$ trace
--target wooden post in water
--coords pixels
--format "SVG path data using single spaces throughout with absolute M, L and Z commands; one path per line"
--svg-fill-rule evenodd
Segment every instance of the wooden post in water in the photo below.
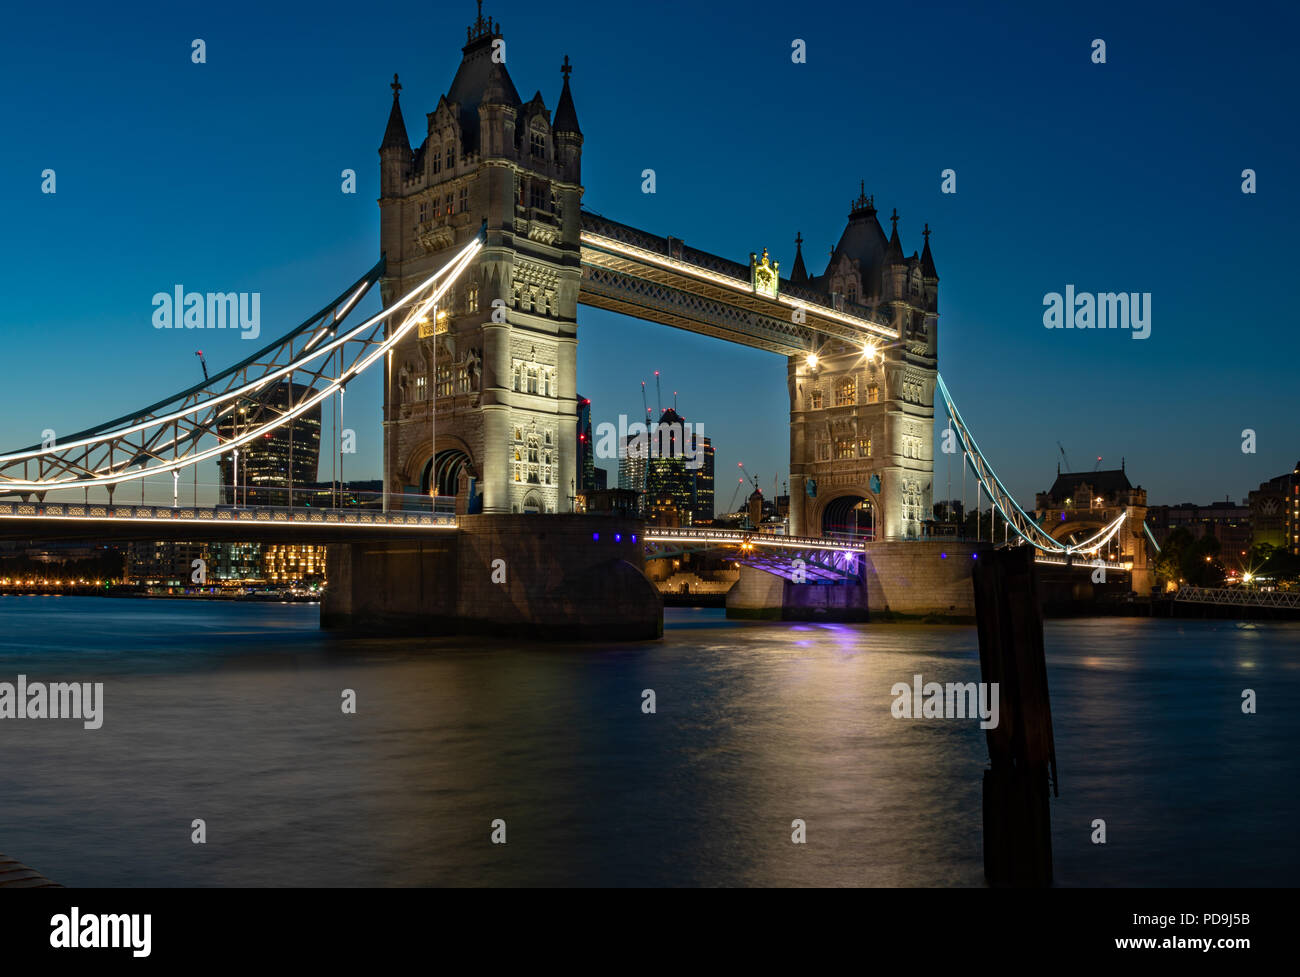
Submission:
M 1048 789 L 1049 775 L 1053 791 L 1059 795 L 1043 638 L 1043 622 L 1032 546 L 979 552 L 973 575 L 982 682 L 999 685 L 999 725 L 986 731 L 990 762 L 983 783 L 984 861 L 987 882 L 993 887 L 1033 887 L 1050 885 L 1053 877 Z

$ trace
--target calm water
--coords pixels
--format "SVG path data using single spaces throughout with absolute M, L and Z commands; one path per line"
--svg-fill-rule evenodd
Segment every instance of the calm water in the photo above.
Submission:
M 0 720 L 0 849 L 68 885 L 982 885 L 980 779 L 987 755 L 977 722 L 892 719 L 890 686 L 919 672 L 929 681 L 979 681 L 974 628 L 728 623 L 717 610 L 669 610 L 663 643 L 582 648 L 436 640 L 344 640 L 318 632 L 316 607 L 71 598 L 0 598 L 0 680 L 103 680 L 106 722 L 95 732 L 74 721 Z M 1047 645 L 1061 784 L 1052 815 L 1058 885 L 1295 885 L 1299 877 L 1297 753 L 1300 742 L 1300 624 L 1103 620 L 1048 624 Z M 338 703 L 345 687 L 358 693 L 358 715 L 344 716 Z M 1092 819 L 1106 819 L 1109 844 L 1089 844 Z M 506 820 L 508 845 L 489 844 L 490 821 Z M 1258 715 L 1240 713 L 1242 688 L 1258 692 Z M 189 842 L 193 818 L 207 820 L 208 844 Z M 808 845 L 789 842 L 794 818 L 807 821 Z M 657 714 L 641 713 L 642 689 L 656 690 Z

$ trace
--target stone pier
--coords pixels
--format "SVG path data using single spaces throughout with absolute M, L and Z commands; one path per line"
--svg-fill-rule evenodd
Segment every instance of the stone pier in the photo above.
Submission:
M 662 637 L 664 601 L 643 573 L 642 523 L 628 519 L 586 515 L 488 514 L 461 517 L 458 530 L 385 541 L 332 544 L 328 551 L 328 584 L 321 606 L 321 627 L 370 634 L 486 634 L 541 640 L 642 640 Z
M 991 549 L 990 543 L 898 540 L 868 543 L 861 581 L 832 584 L 793 583 L 775 575 L 750 567 L 742 567 L 739 581 L 727 595 L 727 617 L 741 619 L 856 622 L 897 617 L 940 618 L 955 621 L 973 621 L 975 613 L 972 569 L 980 554 Z

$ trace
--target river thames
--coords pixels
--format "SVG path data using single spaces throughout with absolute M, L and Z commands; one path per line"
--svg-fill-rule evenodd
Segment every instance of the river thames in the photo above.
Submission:
M 979 681 L 974 627 L 727 622 L 719 610 L 668 609 L 663 642 L 628 645 L 540 645 L 457 639 L 352 639 L 320 632 L 316 605 L 51 597 L 0 597 L 0 681 L 103 681 L 103 726 L 87 730 L 76 720 L 0 719 L 0 850 L 71 886 L 624 886 L 982 886 L 981 775 L 988 757 L 978 720 L 894 719 L 893 683 Z M 1300 624 L 1110 619 L 1047 622 L 1046 643 L 1061 792 L 1051 805 L 1057 886 L 1291 886 L 1298 881 Z M 1242 690 L 1256 690 L 1258 713 L 1242 714 Z M 807 845 L 790 842 L 795 818 L 806 822 Z M 194 818 L 206 822 L 206 845 L 191 843 Z M 1107 844 L 1092 844 L 1093 820 L 1105 820 Z M 506 845 L 489 841 L 496 818 L 506 824 Z M 356 692 L 356 715 L 339 708 L 346 689 Z M 654 690 L 655 713 L 642 712 L 643 690 Z

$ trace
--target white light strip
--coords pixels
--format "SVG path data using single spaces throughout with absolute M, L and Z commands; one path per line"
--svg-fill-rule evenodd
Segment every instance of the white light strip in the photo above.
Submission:
M 723 286 L 743 294 L 772 301 L 765 296 L 754 292 L 751 286 L 740 280 L 702 268 L 583 230 L 579 240 L 595 247 L 613 251 L 695 278 Z M 815 303 L 795 299 L 785 295 L 778 295 L 776 302 L 795 308 L 811 311 L 820 316 L 891 339 L 900 339 L 897 331 L 870 321 L 842 313 L 832 308 Z
M 393 305 L 308 356 L 303 354 L 303 358 L 224 394 L 196 403 L 193 407 L 162 416 L 103 435 L 58 445 L 52 448 L 0 456 L 0 464 L 57 454 L 75 448 L 97 444 L 164 424 L 260 389 L 270 382 L 302 368 L 305 364 L 328 354 L 345 343 L 353 340 L 357 334 L 377 324 L 413 300 L 419 293 L 428 288 L 461 261 L 474 255 L 482 244 L 476 237 L 457 257 Z M 64 483 L 37 483 L 0 481 L 0 485 L 44 485 Z
M 707 533 L 677 534 L 661 531 L 643 533 L 643 539 L 648 542 L 710 542 L 740 544 L 748 543 L 756 546 L 795 549 L 813 549 L 832 552 L 855 553 L 864 551 L 861 546 L 838 544 L 831 544 L 820 538 L 787 537 L 759 535 L 728 534 L 724 532 Z
M 282 527 L 295 526 L 309 528 L 326 526 L 339 527 L 408 529 L 412 528 L 433 529 L 457 529 L 456 522 L 414 523 L 367 522 L 351 522 L 323 520 L 313 521 L 299 520 L 237 519 L 222 520 L 216 519 L 128 516 L 109 516 L 96 517 L 41 515 L 37 516 L 0 513 L 0 520 L 28 520 L 38 518 L 52 521 L 85 522 L 102 524 L 106 522 L 137 523 L 153 522 L 171 525 L 182 525 L 188 528 L 196 526 L 227 526 L 231 527 L 260 526 Z M 92 503 L 90 505 L 104 505 L 108 508 L 118 508 L 120 504 Z M 166 506 L 149 506 L 144 508 L 170 508 Z M 191 509 L 174 511 L 210 511 Z
M 298 416 L 323 401 L 394 346 L 446 292 L 468 265 L 482 245 L 476 238 L 461 254 L 437 274 L 407 295 L 394 309 L 405 303 L 448 270 L 455 272 L 439 288 L 408 315 L 404 323 L 367 358 L 354 364 L 339 377 L 293 409 L 240 436 L 224 441 L 215 448 L 179 459 L 168 459 L 158 465 L 115 476 L 98 476 L 88 480 L 79 480 L 75 475 L 60 481 L 0 481 L 0 486 L 7 491 L 40 491 L 112 485 L 137 480 L 161 473 L 178 471 L 208 459 L 225 454 Z M 239 395 L 250 389 L 257 389 L 276 377 L 297 367 L 292 365 L 220 398 L 204 402 L 205 407 Z M 313 354 L 314 359 L 350 337 L 351 332 Z M 160 418 L 142 426 L 150 427 L 174 418 Z M 391 308 L 375 319 L 382 319 L 392 312 Z M 64 445 L 63 450 L 77 445 Z

